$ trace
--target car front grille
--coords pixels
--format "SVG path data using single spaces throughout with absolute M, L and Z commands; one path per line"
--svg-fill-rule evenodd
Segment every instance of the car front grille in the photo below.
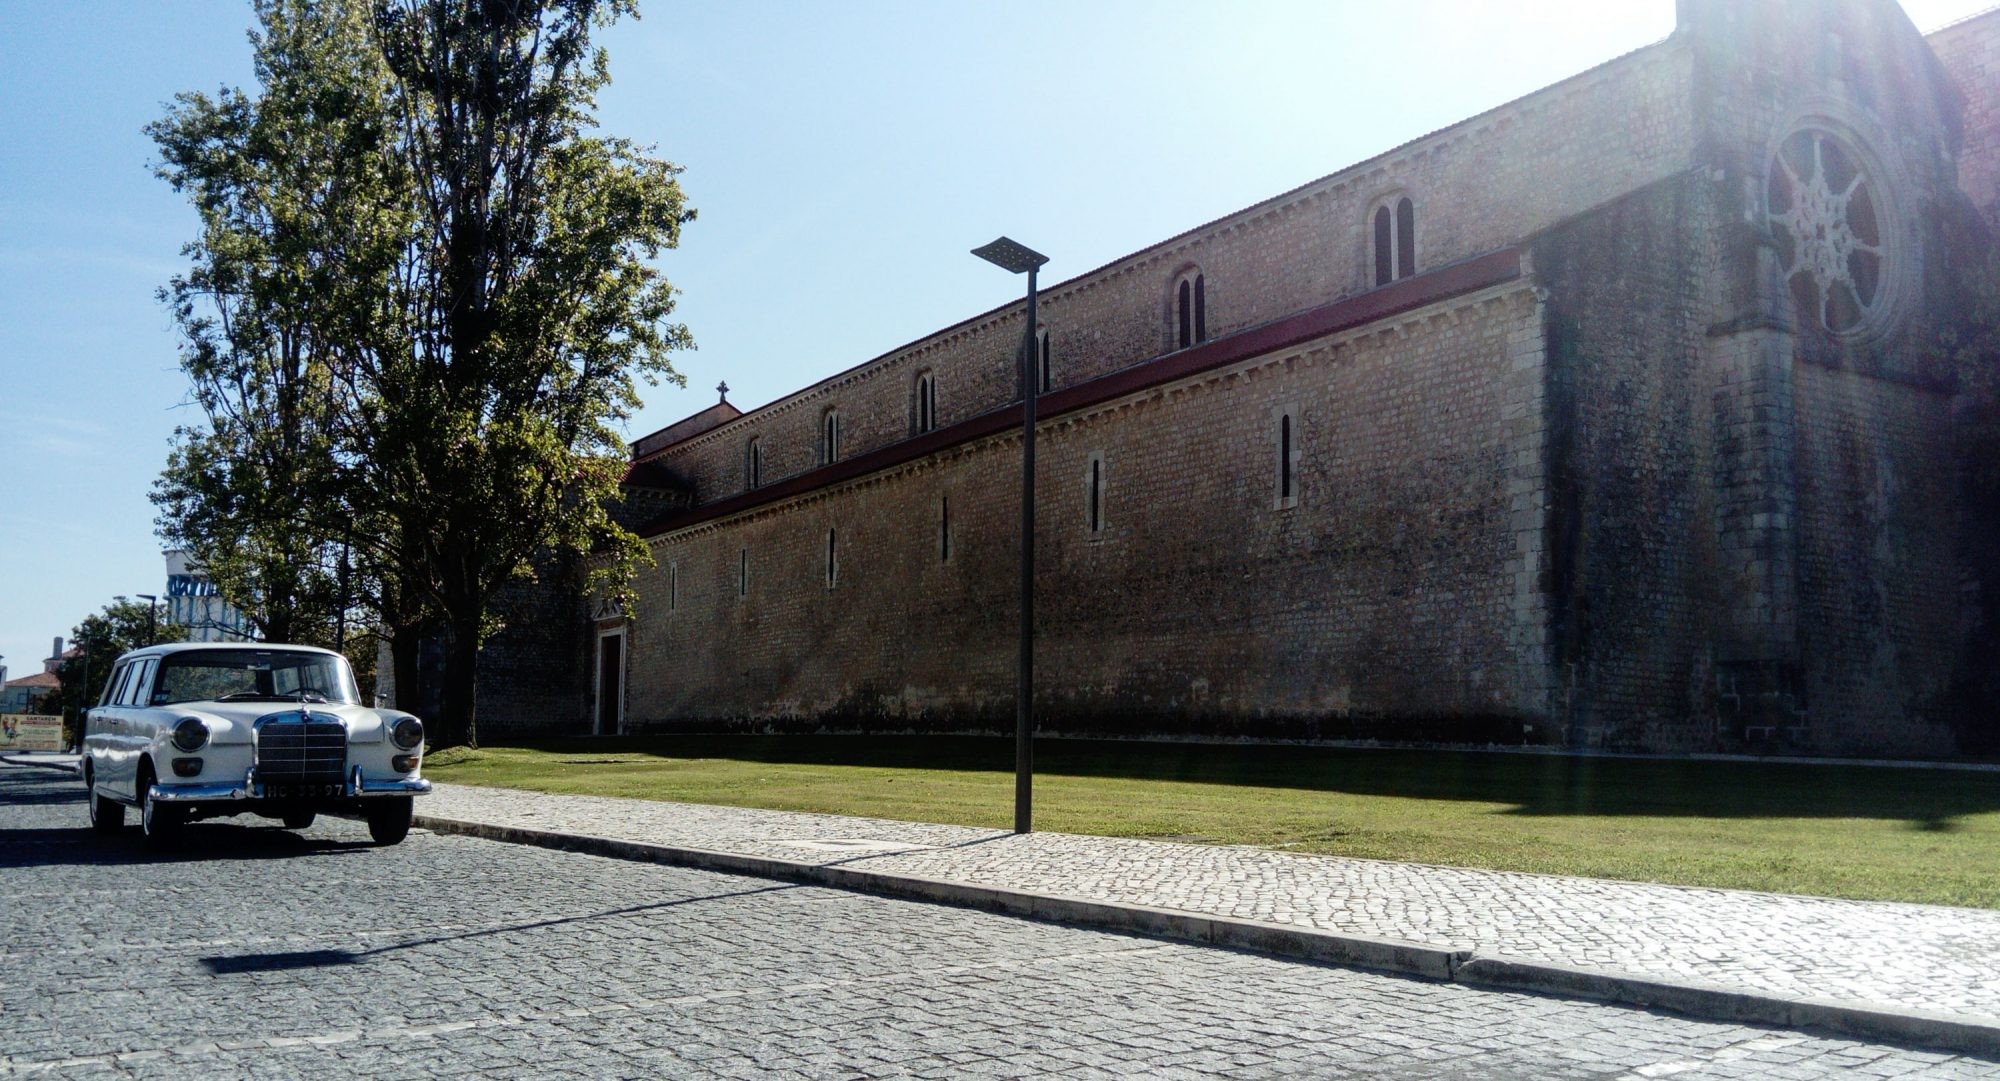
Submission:
M 337 721 L 322 720 L 295 714 L 281 720 L 265 721 L 258 729 L 255 765 L 259 782 L 289 784 L 322 784 L 342 782 L 346 763 L 347 737 L 345 726 Z

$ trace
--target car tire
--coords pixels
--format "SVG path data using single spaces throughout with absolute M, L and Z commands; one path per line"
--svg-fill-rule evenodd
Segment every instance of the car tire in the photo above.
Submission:
M 316 819 L 316 813 L 311 811 L 292 812 L 282 815 L 282 823 L 286 829 L 297 830 L 307 829 L 313 825 Z
M 414 801 L 410 796 L 369 800 L 365 815 L 371 837 L 376 844 L 384 846 L 394 845 L 404 840 L 411 828 L 413 817 Z
M 179 837 L 186 820 L 185 812 L 181 808 L 162 803 L 151 796 L 152 777 L 149 770 L 142 769 L 139 776 L 140 812 L 142 830 L 148 844 L 158 847 L 168 847 Z
M 94 784 L 87 780 L 90 822 L 94 832 L 106 835 L 114 835 L 122 831 L 125 823 L 125 806 L 117 801 L 98 793 Z

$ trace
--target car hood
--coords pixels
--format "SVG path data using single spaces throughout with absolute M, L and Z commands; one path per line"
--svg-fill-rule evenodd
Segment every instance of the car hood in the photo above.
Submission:
M 295 714 L 302 708 L 310 712 L 315 719 L 335 719 L 346 726 L 352 743 L 377 743 L 383 740 L 386 730 L 405 714 L 391 710 L 379 710 L 363 706 L 326 703 L 309 703 L 302 706 L 294 702 L 262 700 L 237 702 L 206 701 L 182 703 L 167 707 L 178 715 L 200 718 L 209 727 L 211 743 L 217 745 L 248 744 L 253 742 L 254 725 L 259 719 L 274 715 Z

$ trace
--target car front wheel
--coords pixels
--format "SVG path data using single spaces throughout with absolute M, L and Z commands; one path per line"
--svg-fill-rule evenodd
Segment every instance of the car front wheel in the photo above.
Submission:
M 185 822 L 185 814 L 182 809 L 159 801 L 151 795 L 152 779 L 148 774 L 141 774 L 139 789 L 141 796 L 141 822 L 144 835 L 148 843 L 157 846 L 166 846 L 178 837 Z
M 413 818 L 414 800 L 408 796 L 370 800 L 365 815 L 371 838 L 379 845 L 394 845 L 405 839 L 411 827 Z
M 125 807 L 121 803 L 99 794 L 93 783 L 88 788 L 89 813 L 91 825 L 94 831 L 100 834 L 112 835 L 122 831 L 125 819 Z

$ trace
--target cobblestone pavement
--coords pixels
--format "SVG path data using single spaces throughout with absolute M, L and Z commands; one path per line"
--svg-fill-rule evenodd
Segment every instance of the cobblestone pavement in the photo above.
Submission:
M 234 822 L 197 824 L 178 853 L 150 856 L 135 835 L 102 841 L 88 834 L 76 781 L 0 766 L 0 873 L 9 931 L 0 944 L 0 1075 L 82 1077 L 478 1076 L 483 1077 L 1122 1077 L 1637 1078 L 1992 1077 L 1995 1063 L 1283 961 L 769 881 L 423 833 L 394 848 L 371 848 L 356 823 L 329 819 L 301 834 Z
M 1664 886 L 1283 853 L 1249 847 L 1194 845 L 1045 833 L 1019 837 L 999 831 L 821 815 L 443 785 L 421 810 L 432 815 L 804 861 L 833 862 L 929 878 L 1283 923 L 1481 951 L 1488 954 L 1792 996 L 1941 1012 L 1988 1021 L 2000 1018 L 2000 912 L 1919 905 L 1856 902 L 1726 890 Z

